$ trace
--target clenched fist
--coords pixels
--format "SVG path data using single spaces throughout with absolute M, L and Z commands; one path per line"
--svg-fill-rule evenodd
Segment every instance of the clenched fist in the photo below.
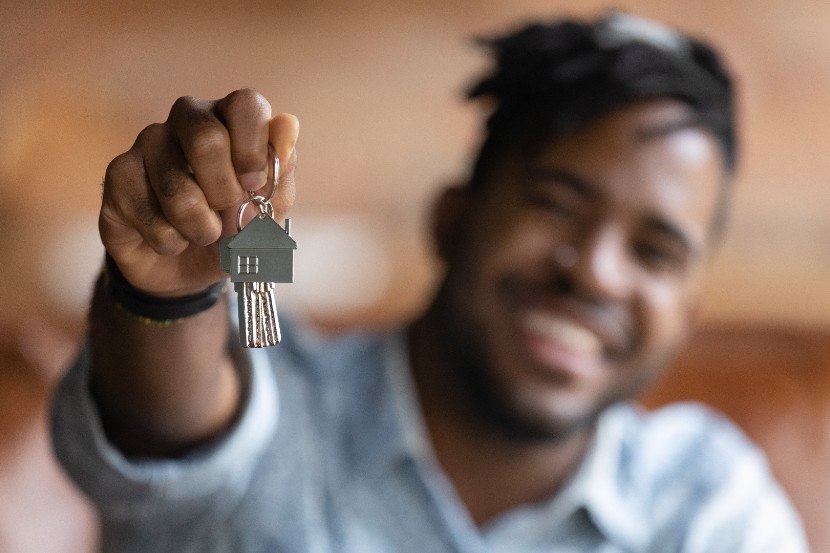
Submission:
M 280 175 L 272 202 L 278 221 L 293 203 L 295 192 L 294 173 L 299 122 L 293 115 L 283 114 L 272 117 L 271 106 L 263 96 L 251 89 L 242 89 L 214 102 L 185 96 L 175 101 L 166 122 L 145 127 L 129 150 L 115 158 L 107 168 L 98 226 L 103 244 L 130 283 L 146 293 L 162 297 L 182 296 L 198 292 L 227 276 L 219 267 L 219 239 L 236 232 L 237 208 L 256 190 L 270 195 L 270 188 L 265 190 L 269 159 L 268 148 L 269 142 L 279 159 Z

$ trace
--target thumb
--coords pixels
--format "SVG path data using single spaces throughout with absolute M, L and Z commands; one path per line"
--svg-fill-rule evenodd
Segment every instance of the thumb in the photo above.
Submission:
M 299 133 L 299 121 L 294 115 L 283 113 L 274 117 L 269 124 L 269 140 L 279 160 L 279 176 L 275 193 L 272 201 L 275 219 L 280 220 L 293 205 L 295 200 L 296 191 L 294 175 L 297 161 L 296 145 Z

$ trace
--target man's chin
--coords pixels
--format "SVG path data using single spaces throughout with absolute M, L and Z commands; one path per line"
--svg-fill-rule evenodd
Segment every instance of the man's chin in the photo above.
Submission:
M 582 432 L 591 431 L 599 416 L 601 409 L 588 404 L 583 398 L 575 397 L 567 391 L 558 391 L 541 398 L 536 389 L 524 394 L 519 393 L 511 397 L 506 394 L 491 402 L 489 410 L 486 415 L 496 429 L 512 440 L 531 442 L 551 442 L 562 441 Z

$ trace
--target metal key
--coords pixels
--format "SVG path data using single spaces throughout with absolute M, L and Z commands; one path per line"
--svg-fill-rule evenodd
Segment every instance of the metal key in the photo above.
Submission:
M 289 233 L 290 220 L 286 219 L 284 228 L 273 220 L 273 208 L 268 200 L 260 196 L 256 196 L 243 203 L 240 208 L 237 225 L 239 233 L 235 236 L 222 239 L 220 250 L 220 261 L 222 269 L 230 275 L 238 296 L 238 309 L 240 329 L 240 341 L 244 347 L 263 347 L 277 344 L 281 340 L 274 293 L 275 283 L 293 282 L 293 252 L 298 246 Z M 242 215 L 246 207 L 251 204 L 256 205 L 260 211 L 243 229 L 241 225 Z
M 240 330 L 240 341 L 244 347 L 262 347 L 278 344 L 281 338 L 275 300 L 273 292 L 274 282 L 236 282 L 234 286 L 238 295 Z

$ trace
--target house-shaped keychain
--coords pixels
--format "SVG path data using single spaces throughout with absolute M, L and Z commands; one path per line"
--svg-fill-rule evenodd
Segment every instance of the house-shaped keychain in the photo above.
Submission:
M 220 264 L 222 269 L 229 274 L 238 296 L 238 316 L 240 327 L 240 341 L 244 347 L 261 347 L 274 345 L 281 340 L 275 300 L 273 293 L 274 283 L 293 283 L 293 253 L 298 244 L 289 236 L 290 220 L 286 219 L 284 229 L 268 215 L 262 214 L 252 219 L 236 236 L 224 238 L 220 245 Z
M 290 219 L 285 219 L 285 230 L 269 216 L 256 216 L 237 235 L 223 239 L 220 250 L 220 267 L 229 274 L 231 282 L 264 282 L 287 283 L 293 282 L 293 254 L 298 245 L 289 234 Z

